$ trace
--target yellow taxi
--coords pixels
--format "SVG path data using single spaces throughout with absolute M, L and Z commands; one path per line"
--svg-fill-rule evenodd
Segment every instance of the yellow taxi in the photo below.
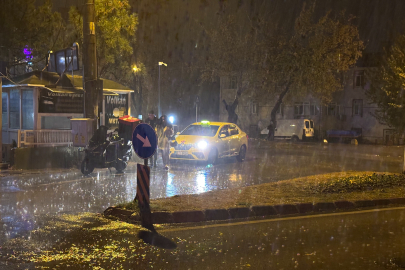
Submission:
M 188 160 L 207 161 L 210 163 L 215 164 L 219 158 L 236 157 L 239 162 L 244 161 L 248 147 L 248 135 L 240 129 L 237 125 L 231 123 L 221 122 L 217 122 L 201 121 L 190 125 L 175 136 L 175 140 L 171 142 L 171 146 L 169 156 L 171 160 Z

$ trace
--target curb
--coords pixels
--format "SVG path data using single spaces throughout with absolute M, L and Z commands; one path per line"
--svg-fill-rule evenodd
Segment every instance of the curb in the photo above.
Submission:
M 227 220 L 253 218 L 262 217 L 291 215 L 311 213 L 332 212 L 339 210 L 350 210 L 362 208 L 375 208 L 384 207 L 390 205 L 405 205 L 405 198 L 393 198 L 389 199 L 360 200 L 352 202 L 348 201 L 320 202 L 315 204 L 309 203 L 274 205 L 261 205 L 246 207 L 223 209 L 213 209 L 189 211 L 165 212 L 152 212 L 152 219 L 154 224 L 181 223 Z M 127 210 L 115 207 L 109 207 L 104 212 L 105 217 L 115 218 L 130 223 L 139 223 L 140 217 L 135 211 Z

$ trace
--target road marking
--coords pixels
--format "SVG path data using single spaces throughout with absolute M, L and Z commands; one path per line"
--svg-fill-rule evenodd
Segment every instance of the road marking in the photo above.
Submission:
M 216 224 L 199 226 L 194 226 L 178 228 L 160 230 L 159 232 L 169 232 L 182 231 L 191 230 L 204 229 L 220 227 L 236 226 L 243 225 L 255 224 L 275 222 L 291 220 L 307 219 L 314 218 L 326 217 L 344 215 L 349 215 L 365 213 L 385 211 L 398 210 L 405 210 L 405 207 L 394 207 L 392 208 L 385 208 L 365 210 L 358 211 L 344 212 L 337 213 L 321 214 L 314 215 L 298 216 L 281 218 L 257 220 L 246 221 L 229 223 Z M 233 220 L 228 220 L 231 222 Z
M 34 185 L 27 188 L 34 188 L 46 186 L 60 185 L 67 184 L 84 181 L 93 180 L 110 180 L 110 178 L 107 178 L 111 175 L 104 175 L 107 176 L 99 179 L 97 179 L 97 175 L 90 177 L 85 177 L 78 179 L 69 180 L 57 182 Z M 136 172 L 131 172 L 131 174 L 134 174 Z M 126 173 L 126 175 L 129 175 L 129 173 Z
M 49 186 L 55 185 L 68 184 L 82 181 L 93 180 L 97 180 L 97 177 L 84 177 L 86 178 L 72 180 L 57 182 L 48 183 L 44 184 L 40 184 L 35 186 L 31 186 L 34 188 L 36 187 Z
M 141 147 L 151 147 L 150 141 L 149 140 L 147 136 L 146 135 L 144 139 L 140 134 L 137 134 L 137 138 L 142 142 L 143 142 L 143 146 Z

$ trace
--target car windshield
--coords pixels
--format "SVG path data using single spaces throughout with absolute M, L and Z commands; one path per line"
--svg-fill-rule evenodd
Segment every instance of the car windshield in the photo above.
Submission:
M 183 135 L 202 136 L 213 137 L 217 133 L 219 126 L 215 125 L 209 125 L 205 126 L 201 125 L 192 125 L 188 127 L 179 135 Z

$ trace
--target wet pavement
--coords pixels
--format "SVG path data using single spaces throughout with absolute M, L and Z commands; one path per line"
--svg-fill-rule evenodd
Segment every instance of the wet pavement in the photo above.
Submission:
M 19 264 L 14 261 L 0 261 L 0 269 L 116 269 L 273 269 L 285 270 L 294 269 L 320 269 L 339 270 L 343 269 L 392 270 L 405 269 L 405 206 L 359 211 L 297 216 L 268 219 L 245 220 L 215 223 L 160 225 L 158 229 L 160 236 L 150 237 L 155 246 L 143 243 L 137 236 L 140 231 L 140 226 L 98 218 L 94 214 L 75 217 L 62 216 L 54 222 L 48 223 L 48 228 L 42 232 L 48 239 L 39 238 L 34 235 L 32 240 L 22 240 L 15 242 L 16 245 L 29 242 L 38 250 L 22 254 L 15 253 L 19 258 L 31 262 Z M 178 246 L 174 249 L 164 249 L 169 240 Z M 47 247 L 44 243 L 52 240 L 53 244 Z M 153 236 L 143 230 L 143 235 Z M 43 248 L 42 252 L 37 249 L 38 245 Z M 77 228 L 71 225 L 82 224 Z
M 399 270 L 405 268 L 405 207 L 401 207 L 394 209 L 386 209 L 308 216 L 280 218 L 271 220 L 249 221 L 237 223 L 180 228 L 176 228 L 160 232 L 165 236 L 172 239 L 183 239 L 176 251 L 171 253 L 161 250 L 156 254 L 147 254 L 145 261 L 137 261 L 132 267 L 145 267 L 149 264 L 158 269 L 309 269 L 328 269 L 332 270 L 351 269 L 367 269 L 372 270 L 395 269 Z
M 353 170 L 358 171 L 402 172 L 403 147 L 391 146 L 392 147 L 367 145 L 328 144 L 310 143 L 291 144 L 287 142 L 272 142 L 252 141 L 245 163 L 239 163 L 233 158 L 221 161 L 216 165 L 197 164 L 193 162 L 178 162 L 171 164 L 169 171 L 164 171 L 161 163 L 151 170 L 151 186 L 150 190 L 152 199 L 184 194 L 196 194 L 213 190 L 235 188 L 283 180 L 298 177 L 332 172 Z M 101 212 L 110 206 L 129 201 L 135 197 L 136 187 L 136 163 L 132 161 L 124 174 L 117 174 L 114 170 L 98 169 L 88 176 L 83 176 L 78 169 L 44 172 L 34 172 L 14 173 L 2 172 L 0 180 L 0 245 L 5 240 L 33 229 L 38 226 L 38 216 L 46 214 L 91 212 Z

